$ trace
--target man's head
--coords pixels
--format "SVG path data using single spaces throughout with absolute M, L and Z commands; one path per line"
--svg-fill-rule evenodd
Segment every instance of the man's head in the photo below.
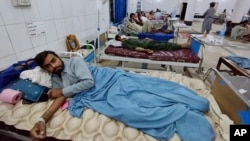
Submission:
M 116 42 L 117 41 L 121 41 L 122 42 L 126 40 L 126 39 L 123 34 L 121 37 L 118 33 L 115 37 Z
M 215 4 L 215 2 L 211 2 L 210 5 L 210 7 L 215 7 L 216 2 Z
M 55 74 L 60 74 L 64 68 L 64 64 L 60 57 L 54 52 L 52 51 L 43 51 L 36 55 L 35 60 L 36 64 L 50 73 Z
M 248 24 L 248 20 L 244 20 L 243 23 L 245 26 Z
M 135 19 L 136 18 L 136 14 L 135 13 L 131 13 L 130 15 L 130 19 Z
M 248 24 L 248 21 L 242 21 L 238 24 L 244 27 Z
M 121 36 L 117 34 L 115 37 L 116 42 L 117 41 L 121 41 Z

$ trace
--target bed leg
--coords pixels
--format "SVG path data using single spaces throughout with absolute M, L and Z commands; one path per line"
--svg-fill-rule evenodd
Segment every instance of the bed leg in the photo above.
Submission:
M 197 71 L 196 71 L 197 73 L 202 73 L 203 71 L 202 63 L 203 63 L 203 57 L 201 59 L 199 64 L 199 67 L 198 68 Z M 203 56 L 203 55 L 202 55 Z
M 118 66 L 122 66 L 122 61 L 118 61 L 117 67 Z
M 202 73 L 204 69 L 202 68 L 204 67 L 200 67 L 195 71 L 200 74 L 201 73 Z
M 141 69 L 147 69 L 148 68 L 148 64 L 146 63 L 142 63 Z
M 189 77 L 192 78 L 193 77 L 190 72 L 188 68 L 189 67 L 184 66 L 183 69 L 184 74 Z
M 173 67 L 170 65 L 169 64 L 166 68 L 166 71 L 173 72 L 174 72 Z
M 125 62 L 124 61 L 120 61 L 121 63 L 122 68 L 126 67 L 125 66 Z

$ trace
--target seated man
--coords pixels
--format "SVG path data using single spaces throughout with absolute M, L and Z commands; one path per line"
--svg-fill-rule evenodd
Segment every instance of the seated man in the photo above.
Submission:
M 126 39 L 122 38 L 121 37 L 120 35 L 116 35 L 115 39 L 117 40 L 115 41 L 121 41 L 121 45 L 122 47 L 132 49 L 138 51 L 144 51 L 151 54 L 155 51 L 153 50 L 174 50 L 184 48 L 189 48 L 191 45 L 191 39 L 189 38 L 187 42 L 188 43 L 180 44 L 168 42 L 163 42 L 155 41 L 151 39 L 147 38 L 140 40 L 141 39 L 130 38 Z
M 154 14 L 154 18 L 155 20 L 159 20 L 163 18 L 162 17 L 161 10 L 157 8 L 155 13 Z
M 246 27 L 247 23 L 246 21 L 242 21 L 244 22 L 240 22 L 238 26 L 237 24 L 234 28 L 233 26 L 230 37 L 231 39 L 236 40 L 236 38 L 243 38 L 244 35 L 246 35 L 247 31 Z
M 243 41 L 241 41 L 245 43 L 250 42 L 250 24 L 247 24 L 246 27 L 247 30 L 247 34 L 243 36 Z
M 225 36 L 230 36 L 232 31 L 232 21 L 227 21 L 226 23 L 226 27 Z M 219 36 L 220 32 L 220 31 L 216 31 L 216 32 Z
M 139 24 L 138 16 L 137 18 L 136 14 L 132 13 L 130 15 L 130 19 L 126 21 L 128 26 L 128 27 L 137 32 L 150 33 L 155 33 L 159 32 L 164 33 L 169 33 L 173 32 L 171 30 L 159 29 L 158 30 L 154 28 L 152 22 L 150 20 L 146 20 L 141 27 L 140 23 L 139 25 L 138 22 Z

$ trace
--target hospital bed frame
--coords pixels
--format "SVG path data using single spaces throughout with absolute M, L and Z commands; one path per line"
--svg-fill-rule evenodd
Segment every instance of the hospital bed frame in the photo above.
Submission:
M 90 44 L 82 43 L 80 43 L 81 47 L 84 46 L 89 46 L 92 48 L 90 49 L 80 49 L 86 51 L 86 54 L 82 54 L 79 52 L 70 52 L 64 51 L 59 53 L 59 55 L 61 58 L 65 58 L 66 59 L 70 58 L 74 56 L 78 56 L 82 58 L 84 58 L 85 61 L 91 63 L 92 61 L 95 65 L 96 63 L 96 59 L 95 55 L 96 53 L 95 49 L 96 50 L 94 45 Z
M 181 62 L 182 61 L 177 62 L 171 61 L 159 61 L 147 59 L 139 58 L 125 57 L 119 56 L 115 56 L 109 55 L 105 53 L 105 48 L 106 50 L 107 46 L 103 46 L 97 49 L 96 58 L 97 56 L 97 60 L 99 63 L 102 59 L 105 60 L 119 61 L 123 64 L 121 64 L 121 69 L 128 70 L 134 70 L 136 69 L 132 68 L 125 67 L 125 62 L 132 62 L 145 64 L 145 63 L 149 64 L 153 64 L 166 65 L 167 67 L 167 71 L 171 70 L 171 67 L 174 66 L 179 66 L 184 67 L 184 71 L 187 67 L 199 68 L 197 69 L 197 73 L 201 73 L 203 69 L 202 70 L 202 66 L 204 55 L 204 50 L 205 46 L 202 42 L 201 44 L 200 42 L 201 46 L 200 50 L 198 54 L 200 58 L 200 59 L 199 63 Z M 197 41 L 199 41 L 194 38 L 193 39 Z
M 243 68 L 242 68 L 236 64 L 232 61 L 223 56 L 221 56 L 218 61 L 217 66 L 216 64 L 216 69 L 221 72 L 228 72 L 229 74 L 238 75 L 245 76 L 249 78 L 250 78 L 250 74 Z M 221 66 L 222 64 L 229 68 L 229 70 L 227 69 L 221 69 Z
M 11 137 L 15 139 L 16 139 L 24 141 L 29 141 L 33 140 L 29 137 L 29 132 L 28 130 L 24 130 L 16 128 L 14 125 L 8 125 L 6 124 L 2 121 L 0 121 L 0 136 L 3 135 Z M 45 140 L 53 141 L 57 141 L 62 139 L 57 139 L 53 137 L 49 136 L 50 137 L 46 137 Z M 77 55 L 81 56 L 81 54 L 77 53 L 69 52 L 70 57 Z M 66 141 L 70 141 L 68 140 L 63 140 Z M 151 71 L 153 70 L 148 70 Z M 191 62 L 190 64 L 192 64 Z M 215 105 L 216 107 L 216 104 Z

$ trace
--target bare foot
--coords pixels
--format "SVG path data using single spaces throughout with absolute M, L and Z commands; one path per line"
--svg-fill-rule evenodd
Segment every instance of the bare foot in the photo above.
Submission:
M 181 45 L 183 49 L 184 48 L 188 48 L 192 45 L 189 43 L 185 43 Z
M 188 44 L 189 42 L 190 46 L 192 41 L 191 37 L 190 35 L 187 41 Z
M 146 50 L 144 48 L 140 47 L 136 47 L 135 50 L 137 51 L 141 51 Z
M 136 49 L 134 50 L 139 51 L 146 52 L 150 54 L 151 54 L 155 51 L 149 49 L 145 49 L 141 47 L 136 47 Z
M 192 41 L 191 37 L 189 37 L 186 43 L 183 44 L 183 48 L 190 48 Z
M 146 49 L 145 51 L 150 54 L 151 54 L 155 51 L 148 49 Z

